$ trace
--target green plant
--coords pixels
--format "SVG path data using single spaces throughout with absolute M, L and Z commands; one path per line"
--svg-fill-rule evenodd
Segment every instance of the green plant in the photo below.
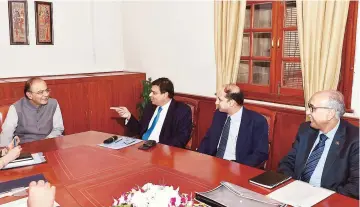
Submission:
M 142 83 L 143 88 L 142 92 L 140 96 L 141 100 L 142 101 L 138 103 L 136 107 L 137 107 L 138 112 L 139 116 L 139 120 L 142 117 L 145 106 L 150 102 L 150 98 L 149 93 L 150 95 L 152 84 L 151 86 L 152 80 L 151 78 L 148 78 L 148 80 L 143 80 Z

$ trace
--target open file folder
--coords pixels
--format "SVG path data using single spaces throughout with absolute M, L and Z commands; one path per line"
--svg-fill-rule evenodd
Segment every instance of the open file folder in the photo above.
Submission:
M 205 204 L 212 207 L 239 207 L 243 206 L 250 207 L 279 207 L 286 206 L 286 204 L 281 203 L 275 200 L 269 198 L 263 195 L 247 189 L 241 187 L 228 182 L 221 182 L 221 185 L 210 191 L 204 192 L 196 192 L 195 196 L 195 200 L 196 200 Z

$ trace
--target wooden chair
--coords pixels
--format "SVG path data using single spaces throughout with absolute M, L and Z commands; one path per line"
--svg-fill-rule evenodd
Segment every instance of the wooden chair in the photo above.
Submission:
M 265 117 L 267 121 L 268 125 L 268 136 L 269 152 L 269 156 L 268 160 L 263 163 L 257 167 L 262 168 L 268 170 L 271 168 L 272 154 L 272 145 L 274 137 L 274 129 L 276 118 L 276 111 L 273 111 L 269 109 L 264 108 L 259 105 L 251 105 L 245 104 L 245 108 L 259 113 Z
M 177 101 L 182 102 L 186 104 L 191 108 L 192 116 L 192 131 L 190 139 L 185 148 L 195 151 L 198 146 L 198 131 L 197 129 L 198 125 L 197 126 L 198 121 L 199 107 L 199 101 L 195 99 L 190 98 L 177 95 L 173 98 Z

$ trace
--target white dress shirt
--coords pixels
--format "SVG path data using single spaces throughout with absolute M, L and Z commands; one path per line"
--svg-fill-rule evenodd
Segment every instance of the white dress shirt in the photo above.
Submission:
M 325 135 L 329 138 L 325 141 L 325 145 L 324 150 L 316 167 L 309 181 L 310 184 L 314 186 L 319 187 L 321 186 L 321 180 L 323 172 L 323 168 L 324 168 L 327 157 L 329 150 L 334 138 L 336 132 L 339 126 L 340 122 L 340 120 L 335 127 L 327 133 Z M 315 146 L 319 143 L 320 137 L 321 134 L 325 134 L 321 131 L 320 131 L 316 140 L 310 152 L 308 157 L 309 157 Z
M 11 141 L 14 135 L 14 133 L 18 124 L 18 116 L 14 105 L 10 105 L 6 118 L 2 126 L 2 131 L 0 137 L 0 146 L 7 146 Z M 62 116 L 59 104 L 57 104 L 57 106 L 53 116 L 53 128 L 49 135 L 45 138 L 52 138 L 56 137 L 61 136 L 64 130 L 64 128 Z
M 163 106 L 162 107 L 162 111 L 161 111 L 157 122 L 153 130 L 148 139 L 149 140 L 154 140 L 157 142 L 159 142 L 159 138 L 163 124 L 167 114 L 168 109 L 172 100 L 171 100 Z M 154 113 L 149 123 L 148 128 L 148 130 L 151 126 L 157 114 L 159 107 L 159 105 L 154 112 Z
M 227 142 L 226 148 L 223 159 L 230 160 L 236 160 L 236 148 L 237 140 L 241 122 L 242 117 L 243 107 L 241 107 L 241 109 L 237 112 L 234 114 L 230 116 L 231 120 L 230 125 L 229 134 Z M 218 146 L 219 148 L 220 141 L 219 139 L 219 143 Z

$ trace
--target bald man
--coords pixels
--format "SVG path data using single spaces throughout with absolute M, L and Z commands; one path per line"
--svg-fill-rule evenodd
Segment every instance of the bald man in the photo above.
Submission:
M 224 159 L 238 162 L 249 166 L 258 167 L 268 159 L 268 125 L 266 119 L 260 113 L 246 109 L 243 105 L 244 97 L 239 87 L 233 84 L 230 84 L 225 86 L 217 92 L 217 98 L 215 104 L 218 104 L 218 110 L 215 111 L 211 125 L 201 143 L 198 152 L 218 157 Z
M 6 146 L 10 143 L 14 136 L 18 136 L 20 138 L 20 142 L 23 143 L 34 141 L 46 138 L 51 138 L 60 136 L 64 130 L 63 121 L 59 105 L 57 101 L 49 97 L 50 91 L 45 81 L 40 78 L 32 78 L 25 82 L 24 91 L 24 97 L 19 100 L 10 106 L 7 116 L 3 125 L 2 126 L 2 132 L 0 136 L 0 146 Z
M 359 199 L 359 128 L 350 124 L 341 118 L 345 112 L 343 95 L 337 91 L 328 90 L 315 93 L 310 99 L 306 113 L 310 117 L 310 122 L 306 122 L 301 125 L 299 129 L 294 143 L 288 155 L 283 158 L 279 165 L 278 171 L 299 180 L 309 183 L 314 186 L 326 188 L 347 196 Z

